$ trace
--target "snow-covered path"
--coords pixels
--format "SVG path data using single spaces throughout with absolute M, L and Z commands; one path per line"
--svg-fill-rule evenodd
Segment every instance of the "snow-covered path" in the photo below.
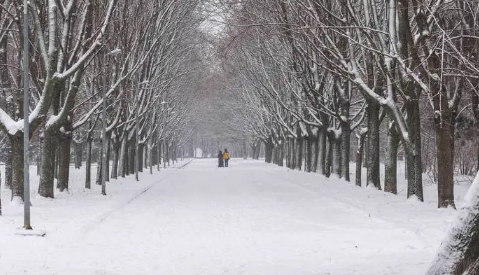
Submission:
M 18 259 L 22 253 L 9 251 L 12 247 L 0 253 L 0 272 L 4 264 L 4 274 L 254 274 L 422 274 L 432 258 L 453 214 L 451 210 L 436 210 L 432 205 L 419 203 L 369 189 L 360 189 L 337 180 L 327 180 L 321 176 L 292 171 L 253 161 L 233 160 L 230 168 L 216 168 L 214 160 L 194 160 L 187 168 L 165 171 L 148 179 L 151 183 L 132 190 L 129 198 L 103 211 L 96 218 L 83 222 L 80 215 L 77 223 L 58 224 L 55 230 L 50 229 L 45 239 L 16 240 L 17 250 L 28 248 L 30 252 Z

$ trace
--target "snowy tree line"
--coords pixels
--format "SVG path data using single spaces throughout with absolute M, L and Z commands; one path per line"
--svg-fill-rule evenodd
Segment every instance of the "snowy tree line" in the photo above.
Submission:
M 29 118 L 31 136 L 34 146 L 30 150 L 36 152 L 39 177 L 39 196 L 53 198 L 55 187 L 60 191 L 68 190 L 70 161 L 74 155 L 75 167 L 79 168 L 86 160 L 86 173 L 85 188 L 90 188 L 92 179 L 91 168 L 95 139 L 100 141 L 96 183 L 135 173 L 137 181 L 144 167 L 152 168 L 182 155 L 181 148 L 190 141 L 189 110 L 195 97 L 195 83 L 201 79 L 201 34 L 198 30 L 203 17 L 197 0 L 176 1 L 172 0 L 145 1 L 107 0 L 53 0 L 48 1 L 29 1 L 29 17 L 31 22 L 29 31 L 30 61 L 29 73 L 32 84 L 29 91 L 31 114 Z M 0 130 L 0 150 L 7 169 L 2 182 L 12 190 L 12 198 L 23 199 L 23 98 L 21 70 L 23 60 L 22 51 L 22 33 L 23 7 L 21 1 L 11 0 L 0 0 Z
M 438 187 L 439 207 L 454 206 L 453 184 L 455 171 L 475 176 L 479 163 L 479 149 L 477 136 L 479 128 L 479 111 L 477 45 L 477 4 L 465 1 L 347 1 L 340 2 L 303 0 L 305 1 L 246 1 L 241 4 L 230 4 L 233 11 L 229 21 L 229 33 L 223 40 L 223 64 L 231 86 L 240 92 L 233 92 L 238 122 L 253 143 L 264 144 L 266 161 L 283 165 L 283 159 L 289 168 L 321 173 L 327 176 L 334 174 L 350 181 L 349 164 L 353 147 L 358 149 L 354 157 L 359 169 L 364 158 L 368 173 L 366 184 L 381 188 L 380 161 L 386 164 L 384 183 L 385 192 L 397 193 L 397 167 L 398 151 L 403 149 L 407 161 L 408 195 L 423 200 L 422 175 L 428 167 L 434 166 Z M 385 139 L 385 158 L 380 158 L 380 139 Z M 386 137 L 380 136 L 381 127 L 387 128 Z M 356 176 L 356 183 L 360 186 L 361 174 Z M 422 145 L 426 140 L 427 148 Z M 435 141 L 434 147 L 429 143 Z
M 353 154 L 356 161 L 356 184 L 361 186 L 361 166 L 367 166 L 367 185 L 380 189 L 384 180 L 384 191 L 397 194 L 397 181 L 398 153 L 403 150 L 406 162 L 407 196 L 423 200 L 423 173 L 432 167 L 438 190 L 438 207 L 454 207 L 454 179 L 459 173 L 475 175 L 479 168 L 479 84 L 478 3 L 474 1 L 412 0 L 396 0 L 330 1 L 326 0 L 264 1 L 230 1 L 227 33 L 221 42 L 222 63 L 232 92 L 231 106 L 237 114 L 235 122 L 248 137 L 255 151 L 263 144 L 266 161 L 294 169 L 320 173 L 328 177 L 334 175 L 350 181 L 349 163 Z M 470 192 L 470 202 L 461 208 L 462 221 L 457 223 L 442 247 L 447 247 L 429 274 L 476 274 L 479 261 L 477 246 L 479 208 L 476 181 Z M 380 163 L 385 163 L 385 178 L 380 178 Z M 385 154 L 381 157 L 381 139 L 384 139 Z M 381 134 L 381 128 L 386 129 L 384 138 Z

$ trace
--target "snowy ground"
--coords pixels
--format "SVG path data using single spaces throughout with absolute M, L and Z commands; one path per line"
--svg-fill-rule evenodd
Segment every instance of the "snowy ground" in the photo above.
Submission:
M 359 188 L 339 180 L 328 180 L 319 175 L 293 171 L 256 161 L 232 160 L 229 168 L 216 168 L 214 159 L 193 160 L 185 169 L 167 169 L 153 174 L 143 173 L 139 183 L 131 177 L 110 182 L 107 187 L 108 197 L 101 196 L 99 187 L 95 185 L 91 191 L 83 191 L 83 171 L 72 171 L 72 185 L 69 194 L 60 194 L 53 200 L 33 197 L 32 223 L 35 228 L 47 230 L 46 237 L 20 237 L 13 233 L 22 225 L 21 206 L 10 204 L 4 207 L 5 216 L 0 218 L 0 274 L 186 274 L 259 274 L 346 274 L 423 274 L 434 255 L 455 213 L 452 209 L 436 209 L 435 186 L 425 186 L 426 203 L 405 199 L 405 191 L 397 196 L 366 188 Z M 460 201 L 467 189 L 467 185 L 458 185 L 455 190 Z M 8 190 L 2 190 L 4 203 L 9 199 Z

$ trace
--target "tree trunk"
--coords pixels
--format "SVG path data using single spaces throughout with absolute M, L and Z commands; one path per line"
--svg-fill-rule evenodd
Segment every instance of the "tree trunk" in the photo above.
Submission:
M 479 173 L 478 173 L 465 198 L 465 200 L 456 216 L 455 220 L 448 232 L 440 247 L 437 255 L 431 266 L 427 272 L 427 275 L 446 274 L 469 275 L 477 274 L 479 267 L 479 245 L 478 247 L 479 239 Z
M 128 150 L 127 139 L 125 135 L 121 141 L 120 151 L 119 162 L 119 173 L 121 177 L 125 178 L 127 169 L 127 156 Z
M 327 153 L 325 159 L 325 173 L 324 175 L 329 178 L 331 175 L 331 171 L 333 156 L 334 141 L 334 137 L 332 137 L 328 132 L 327 140 L 328 138 L 327 149 Z
M 379 114 L 380 108 L 377 103 L 370 102 L 367 108 L 368 116 L 368 149 L 367 153 L 368 157 L 368 165 L 367 186 L 372 185 L 377 189 L 381 190 L 380 179 L 380 163 L 379 159 L 380 155 L 380 129 Z
M 144 162 L 143 164 L 144 158 L 144 144 L 140 144 L 142 143 L 138 144 L 137 161 L 137 171 L 139 172 L 143 172 Z
M 405 102 L 407 117 L 406 121 L 408 128 L 408 134 L 412 143 L 414 144 L 414 150 L 417 154 L 413 155 L 406 150 L 406 171 L 408 183 L 408 190 L 407 197 L 415 196 L 421 201 L 423 201 L 422 171 L 421 146 L 421 139 L 420 108 L 418 99 L 414 100 L 415 99 Z
M 277 147 L 277 154 L 278 152 L 277 159 L 277 164 L 282 167 L 283 165 L 284 167 L 284 141 L 282 140 L 280 140 L 279 145 Z
M 333 142 L 333 172 L 337 177 L 341 178 L 342 175 L 341 174 L 342 169 L 341 164 L 341 137 L 335 136 L 332 142 Z
M 356 153 L 356 179 L 355 181 L 357 186 L 361 187 L 362 185 L 362 168 L 363 156 L 365 141 L 367 131 L 364 131 L 359 134 L 358 141 L 358 147 Z
M 21 135 L 10 137 L 11 146 L 12 148 L 11 152 L 12 152 L 11 156 L 12 162 L 12 199 L 16 197 L 21 199 L 23 202 L 24 194 L 24 155 L 23 136 Z
M 12 179 L 13 174 L 12 163 L 12 151 L 11 140 L 8 136 L 6 139 L 6 152 L 5 167 L 5 171 L 4 184 L 6 188 L 11 189 L 12 187 L 12 183 L 13 177 Z
M 318 168 L 319 173 L 323 175 L 327 175 L 326 165 L 327 149 L 327 132 L 325 128 L 326 127 L 323 127 L 319 129 L 318 136 Z
M 129 164 L 129 174 L 135 174 L 135 160 L 134 162 L 136 155 L 136 148 L 134 140 L 132 139 L 129 143 L 128 150 L 129 148 L 128 166 Z
M 242 143 L 243 157 L 243 158 L 245 161 L 248 157 L 247 142 L 245 138 Z
M 102 151 L 104 139 L 102 138 L 98 147 L 100 149 L 98 153 L 97 160 L 97 167 L 96 182 L 95 180 L 96 185 L 102 185 L 102 178 L 103 166 Z
M 44 132 L 41 170 L 40 174 L 39 191 L 38 191 L 40 196 L 48 198 L 54 198 L 54 182 L 56 166 L 55 163 L 58 141 L 58 139 L 56 135 L 56 131 L 49 129 L 45 129 Z
M 290 169 L 296 169 L 297 162 L 296 161 L 297 155 L 296 150 L 297 152 L 297 147 L 296 145 L 297 141 L 295 138 L 291 138 L 290 141 L 290 162 L 291 164 Z
M 296 140 L 296 144 L 297 148 L 295 148 L 296 152 L 295 158 L 296 160 L 295 166 L 296 170 L 302 170 L 303 162 L 303 158 L 304 142 L 304 138 L 299 135 L 298 136 Z M 299 134 L 302 134 L 300 133 L 302 132 L 298 131 Z
M 111 147 L 111 132 L 107 132 L 106 137 L 106 162 L 105 160 L 106 165 L 105 167 L 106 171 L 105 178 L 105 182 L 109 182 L 110 180 L 110 165 Z
M 453 160 L 454 156 L 453 149 L 451 145 L 452 141 L 452 137 L 451 128 L 449 124 L 451 120 L 449 111 L 443 109 L 441 119 L 440 117 L 436 123 L 436 144 L 437 156 L 438 178 L 438 207 L 443 208 L 450 206 L 455 207 L 454 198 L 454 171 Z
M 267 163 L 271 163 L 272 161 L 274 145 L 272 141 L 272 140 L 271 136 L 265 143 L 265 162 Z
M 80 169 L 82 165 L 82 154 L 83 150 L 82 145 L 83 144 L 74 142 L 75 162 L 75 169 Z
M 161 142 L 159 139 L 157 142 L 157 170 L 160 171 L 161 159 Z
M 348 183 L 350 180 L 350 171 L 349 167 L 350 161 L 350 150 L 351 134 L 350 125 L 349 121 L 347 122 L 342 122 L 341 125 L 341 139 L 340 143 L 341 149 L 340 147 L 341 153 L 341 175 Z
M 85 187 L 87 189 L 91 189 L 91 172 L 92 152 L 92 139 L 89 132 L 87 139 L 86 158 L 86 168 Z
M 59 150 L 59 161 L 58 166 L 59 168 L 57 184 L 57 188 L 61 192 L 68 190 L 69 179 L 70 163 L 71 135 L 60 134 L 58 152 Z
M 120 148 L 121 145 L 116 136 L 112 141 L 113 157 L 112 167 L 111 178 L 116 179 L 118 178 L 118 171 Z
M 312 149 L 313 151 L 312 144 L 312 139 L 308 136 L 305 140 L 306 145 L 305 152 L 305 168 L 306 172 L 310 173 L 312 170 L 313 160 Z
M 317 135 L 314 135 L 312 138 L 311 144 L 312 144 L 311 148 L 313 161 L 312 164 L 312 172 L 316 173 L 318 170 L 318 157 L 319 157 L 318 153 L 319 140 Z
M 390 123 L 388 131 L 386 152 L 385 167 L 384 191 L 392 193 L 397 195 L 397 155 L 400 139 L 398 132 L 394 123 Z

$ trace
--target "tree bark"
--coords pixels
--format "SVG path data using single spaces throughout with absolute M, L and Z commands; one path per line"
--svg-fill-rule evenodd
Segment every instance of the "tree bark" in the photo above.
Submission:
M 342 174 L 341 175 L 342 170 L 341 163 L 342 165 L 341 156 L 341 137 L 335 136 L 332 141 L 333 145 L 333 162 L 332 164 L 333 168 L 333 172 L 337 177 L 341 178 Z
M 367 108 L 368 116 L 368 152 L 367 150 L 368 159 L 367 186 L 372 185 L 379 190 L 381 190 L 380 177 L 380 159 L 379 161 L 380 153 L 380 127 L 379 116 L 380 108 L 378 104 L 374 102 L 370 102 Z
M 323 175 L 327 175 L 326 165 L 327 149 L 327 132 L 324 126 L 319 129 L 318 136 L 318 165 L 319 173 Z
M 104 139 L 102 138 L 98 147 L 100 149 L 97 156 L 97 168 L 96 179 L 95 181 L 96 185 L 102 185 L 102 176 L 103 168 L 102 153 L 101 148 L 103 148 L 103 145 Z
M 350 151 L 351 133 L 349 119 L 348 122 L 342 122 L 341 125 L 341 139 L 340 143 L 341 149 L 340 147 L 341 153 L 341 174 L 342 178 L 348 182 L 350 181 L 350 171 L 349 167 L 350 161 Z
M 274 146 L 271 136 L 265 143 L 265 162 L 268 163 L 272 163 L 273 153 Z
M 390 123 L 388 131 L 386 152 L 385 167 L 384 191 L 390 193 L 397 194 L 397 155 L 400 139 L 399 134 L 394 123 Z
M 24 155 L 23 148 L 24 150 L 23 141 L 23 136 L 19 135 L 10 137 L 10 140 L 12 148 L 11 152 L 12 166 L 12 199 L 16 197 L 21 199 L 23 202 L 24 194 Z
M 476 274 L 479 270 L 479 245 L 478 247 L 479 239 L 479 173 L 478 173 L 465 198 L 465 200 L 456 216 L 455 220 L 448 232 L 440 247 L 437 255 L 431 266 L 427 272 L 427 275 L 445 274 L 464 275 L 468 274 L 471 275 Z
M 82 165 L 82 156 L 83 150 L 82 143 L 78 143 L 74 142 L 74 150 L 75 154 L 74 158 L 75 162 L 75 169 L 80 169 Z
M 334 139 L 334 137 L 329 133 L 328 132 L 327 139 L 328 139 L 327 146 L 327 152 L 325 160 L 325 173 L 324 175 L 329 178 L 331 175 L 331 170 L 333 158 Z
M 361 187 L 362 185 L 362 168 L 363 156 L 365 141 L 367 131 L 363 131 L 359 134 L 358 139 L 358 147 L 356 153 L 356 177 L 355 181 L 357 186 Z
M 118 137 L 116 137 L 112 140 L 113 154 L 112 167 L 111 178 L 116 179 L 118 178 L 118 173 L 119 157 L 121 144 L 118 140 Z
M 449 111 L 443 109 L 441 119 L 440 117 L 436 123 L 436 144 L 437 156 L 438 178 L 438 207 L 443 208 L 450 206 L 455 207 L 454 198 L 454 180 L 453 182 L 454 174 L 453 160 L 454 158 L 453 149 L 451 145 L 452 141 L 452 137 L 451 128 L 449 124 L 451 120 Z
M 57 149 L 56 151 L 58 140 L 56 135 L 56 131 L 46 128 L 44 131 L 43 147 L 42 152 L 42 160 L 40 176 L 39 191 L 39 195 L 43 197 L 50 198 L 54 198 L 54 186 L 55 170 L 56 166 L 55 163 L 56 155 Z
M 280 167 L 284 166 L 284 140 L 280 140 L 279 145 L 277 147 L 277 165 L 282 166 Z
M 312 143 L 312 139 L 308 136 L 305 140 L 306 145 L 305 148 L 305 171 L 309 173 L 312 172 L 313 158 L 312 152 L 313 148 Z
M 418 99 L 414 99 L 406 102 L 405 104 L 407 115 L 406 124 L 407 122 L 409 136 L 414 145 L 414 150 L 417 154 L 413 155 L 405 150 L 406 154 L 406 167 L 408 183 L 408 198 L 412 196 L 416 196 L 420 201 L 423 201 L 422 169 L 421 148 L 421 139 L 420 108 Z
M 61 134 L 59 141 L 59 145 L 58 149 L 59 153 L 59 159 L 58 168 L 59 166 L 57 185 L 57 189 L 61 192 L 68 190 L 69 179 L 70 163 L 71 136 L 68 134 Z
M 312 147 L 311 147 L 313 159 L 312 166 L 312 172 L 316 173 L 318 170 L 318 162 L 319 154 L 318 150 L 319 144 L 319 140 L 317 134 L 314 134 L 312 138 Z
M 127 139 L 126 136 L 122 138 L 121 142 L 119 160 L 119 175 L 124 178 L 125 178 L 127 169 L 128 147 Z
M 110 180 L 110 166 L 111 148 L 111 132 L 107 132 L 106 137 L 106 159 L 105 164 L 106 162 L 106 167 L 105 182 L 109 182 Z
M 135 160 L 134 162 L 136 155 L 136 148 L 134 140 L 133 139 L 129 141 L 128 151 L 129 149 L 128 162 L 128 169 L 129 173 L 127 174 L 135 174 Z
M 12 187 L 13 174 L 12 163 L 12 151 L 11 140 L 8 136 L 8 138 L 6 138 L 6 152 L 5 167 L 5 171 L 4 184 L 6 188 L 11 189 Z
M 89 132 L 87 139 L 86 158 L 86 168 L 85 187 L 87 189 L 91 189 L 91 173 L 92 153 L 92 139 Z
M 296 161 L 295 166 L 296 170 L 302 170 L 303 160 L 304 143 L 304 139 L 301 135 L 301 131 L 299 129 L 298 132 L 298 136 L 296 139 L 296 146 L 295 151 L 296 149 L 295 159 Z
M 138 164 L 137 166 L 138 172 L 143 172 L 144 162 L 143 164 L 144 158 L 144 144 L 140 143 L 139 145 L 138 143 L 138 150 L 137 154 Z

